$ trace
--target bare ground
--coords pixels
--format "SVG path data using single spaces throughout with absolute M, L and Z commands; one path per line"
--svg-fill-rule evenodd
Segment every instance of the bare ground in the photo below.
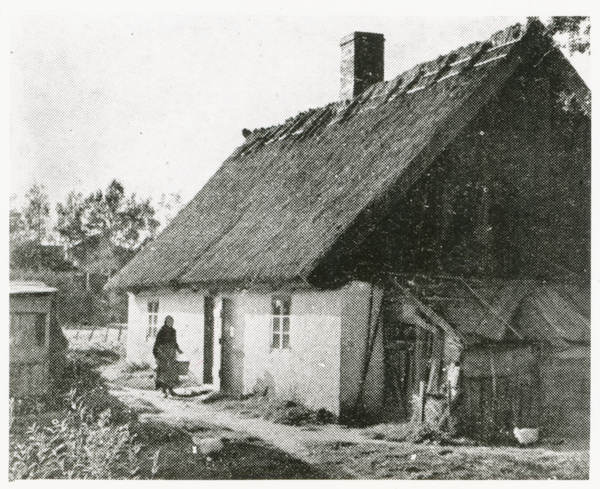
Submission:
M 150 465 L 152 456 L 160 448 L 157 478 L 166 479 L 312 479 L 316 478 L 359 479 L 587 479 L 589 475 L 589 452 L 586 442 L 567 441 L 561 445 L 543 444 L 534 448 L 471 446 L 445 446 L 434 443 L 412 443 L 373 439 L 373 433 L 384 431 L 386 427 L 359 429 L 333 424 L 303 423 L 297 427 L 273 422 L 273 402 L 253 399 L 238 401 L 224 399 L 209 403 L 202 402 L 203 397 L 180 397 L 165 399 L 152 388 L 147 371 L 123 374 L 115 365 L 105 371 L 111 387 L 111 393 L 140 413 L 140 420 L 148 426 L 168 426 L 180 435 L 171 440 L 151 440 L 145 447 Z M 224 450 L 216 456 L 203 456 L 193 452 L 193 435 L 224 440 Z

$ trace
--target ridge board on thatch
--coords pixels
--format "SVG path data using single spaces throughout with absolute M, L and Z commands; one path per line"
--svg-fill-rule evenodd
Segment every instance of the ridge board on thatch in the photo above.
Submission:
M 340 102 L 301 114 L 282 125 L 252 132 L 241 147 L 232 154 L 205 186 L 158 237 L 143 250 L 109 282 L 109 287 L 126 288 L 198 283 L 282 281 L 308 277 L 333 245 L 342 237 L 361 212 L 383 199 L 390 190 L 405 192 L 506 81 L 519 65 L 537 62 L 551 47 L 551 41 L 542 34 L 542 24 L 534 22 L 525 29 L 518 24 L 496 34 L 485 43 L 475 43 L 417 67 L 388 82 L 381 82 L 357 97 L 347 106 Z

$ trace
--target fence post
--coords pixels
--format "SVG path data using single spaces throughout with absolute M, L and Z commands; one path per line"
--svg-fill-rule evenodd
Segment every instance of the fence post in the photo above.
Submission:
M 420 410 L 419 414 L 420 422 L 423 423 L 425 419 L 425 381 L 420 381 L 419 388 L 419 394 Z

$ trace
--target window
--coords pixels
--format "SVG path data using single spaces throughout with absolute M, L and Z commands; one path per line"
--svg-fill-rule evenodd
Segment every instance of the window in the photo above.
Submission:
M 45 347 L 46 331 L 46 314 L 42 313 L 10 313 L 10 344 L 14 346 L 21 346 L 26 348 L 30 348 L 34 346 Z
M 148 326 L 146 339 L 156 337 L 158 329 L 158 319 L 159 301 L 153 302 L 148 302 Z
M 272 342 L 271 347 L 274 349 L 279 349 L 290 348 L 290 315 L 291 297 L 275 297 L 272 301 L 272 316 L 271 320 L 272 330 Z

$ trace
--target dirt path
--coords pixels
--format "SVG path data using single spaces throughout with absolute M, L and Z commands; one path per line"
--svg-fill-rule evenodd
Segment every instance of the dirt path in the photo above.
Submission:
M 140 420 L 158 420 L 173 426 L 191 431 L 210 428 L 212 435 L 232 438 L 260 439 L 318 471 L 301 478 L 374 479 L 386 478 L 397 479 L 585 479 L 589 477 L 589 451 L 584 449 L 563 449 L 503 447 L 445 447 L 433 444 L 418 444 L 369 439 L 368 430 L 346 428 L 336 424 L 297 426 L 282 425 L 264 419 L 243 417 L 223 405 L 203 404 L 199 398 L 184 398 L 164 399 L 158 392 L 112 385 L 111 393 L 140 413 Z
M 345 428 L 339 425 L 330 424 L 324 425 L 311 425 L 302 427 L 282 425 L 258 418 L 250 419 L 241 417 L 230 411 L 216 409 L 212 404 L 204 404 L 197 398 L 164 398 L 159 392 L 123 387 L 113 386 L 109 389 L 111 394 L 117 397 L 140 413 L 140 421 L 149 420 L 157 420 L 175 427 L 193 430 L 203 426 L 212 428 L 212 437 L 219 429 L 223 430 L 224 436 L 259 438 L 298 459 L 311 464 L 317 464 L 318 468 L 337 478 L 355 478 L 361 475 L 348 467 L 331 466 L 320 466 L 314 456 L 313 446 L 330 445 L 347 446 L 368 442 L 386 445 L 397 443 L 368 440 L 363 430 Z

